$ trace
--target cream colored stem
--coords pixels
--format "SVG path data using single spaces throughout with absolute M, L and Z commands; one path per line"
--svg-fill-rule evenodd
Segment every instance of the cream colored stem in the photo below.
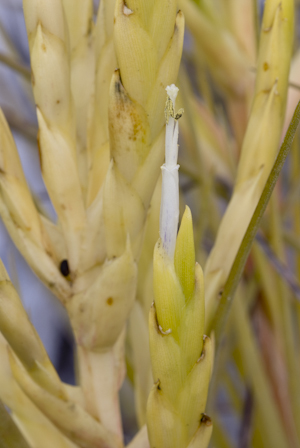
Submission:
M 78 347 L 78 355 L 80 378 L 80 382 L 86 402 L 86 410 L 91 413 L 94 417 L 99 419 L 106 429 L 118 436 L 119 442 L 118 447 L 123 446 L 123 435 L 120 409 L 118 393 L 119 387 L 118 369 L 116 367 L 116 359 L 113 349 L 100 353 L 85 350 L 83 347 Z

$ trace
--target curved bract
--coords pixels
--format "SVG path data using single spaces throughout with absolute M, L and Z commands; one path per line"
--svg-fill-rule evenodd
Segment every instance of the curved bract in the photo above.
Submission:
M 187 208 L 183 216 L 176 244 L 174 260 L 170 259 L 160 239 L 155 247 L 154 258 L 154 294 L 155 300 L 151 308 L 149 320 L 150 346 L 154 384 L 149 396 L 147 408 L 147 421 L 150 443 L 151 447 L 207 447 L 212 431 L 212 422 L 205 414 L 205 409 L 213 360 L 213 349 L 211 340 L 204 333 L 204 321 L 205 311 L 203 274 L 200 266 L 195 261 L 192 221 L 190 210 Z

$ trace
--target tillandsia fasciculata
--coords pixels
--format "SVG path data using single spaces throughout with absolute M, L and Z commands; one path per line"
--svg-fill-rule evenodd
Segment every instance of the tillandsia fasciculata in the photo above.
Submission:
M 122 448 L 130 430 L 122 425 L 118 394 L 127 372 L 127 384 L 134 389 L 138 432 L 128 446 L 132 448 L 241 448 L 300 448 L 299 330 L 300 326 L 300 288 L 299 135 L 294 139 L 291 162 L 274 191 L 263 220 L 263 215 L 296 132 L 300 113 L 299 102 L 300 56 L 298 37 L 294 30 L 294 10 L 300 6 L 292 0 L 266 0 L 263 7 L 255 0 L 99 0 L 28 0 L 23 1 L 31 65 L 31 86 L 36 107 L 41 174 L 57 217 L 55 223 L 45 216 L 35 195 L 30 190 L 10 128 L 17 123 L 22 133 L 22 116 L 15 117 L 6 106 L 0 113 L 0 214 L 10 236 L 30 267 L 66 308 L 74 335 L 76 350 L 76 387 L 62 382 L 28 316 L 2 262 L 0 268 L 0 448 Z M 0 60 L 29 77 L 29 70 L 0 52 Z M 181 126 L 179 159 L 181 183 L 178 174 L 178 122 Z M 0 36 L 8 37 L 0 16 Z M 183 47 L 184 19 L 189 33 Z M 250 250 L 260 223 L 260 235 Z M 279 151 L 284 131 L 288 130 Z

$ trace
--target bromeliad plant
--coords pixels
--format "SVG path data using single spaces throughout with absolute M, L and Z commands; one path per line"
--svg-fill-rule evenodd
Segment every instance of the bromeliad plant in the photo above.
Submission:
M 298 106 L 278 154 L 283 127 L 291 120 L 296 94 L 295 85 L 286 111 L 294 32 L 294 0 L 266 0 L 261 25 L 256 0 L 138 0 L 102 0 L 94 22 L 92 0 L 23 0 L 31 61 L 32 83 L 39 127 L 38 144 L 42 176 L 57 216 L 56 224 L 40 213 L 29 190 L 14 141 L 3 113 L 0 117 L 0 214 L 10 236 L 34 272 L 59 299 L 68 312 L 76 343 L 77 386 L 62 383 L 25 311 L 3 265 L 0 269 L 0 400 L 0 447 L 47 448 L 53 447 L 112 448 L 124 446 L 118 393 L 127 371 L 134 388 L 139 432 L 129 445 L 133 448 L 199 448 L 214 447 L 296 448 L 300 446 L 299 309 L 300 287 L 296 279 L 299 269 L 298 136 L 292 152 L 293 162 L 287 171 L 291 176 L 276 188 L 263 222 L 262 217 L 296 132 L 300 114 Z M 230 397 L 232 414 L 240 424 L 238 434 L 222 420 L 220 401 L 225 394 Z M 181 185 L 182 197 L 180 202 L 177 159 L 179 118 L 182 131 L 180 166 L 187 183 Z M 185 18 L 194 43 L 186 47 L 180 70 Z M 184 115 L 174 107 L 178 89 L 174 86 L 178 74 Z M 295 249 L 294 262 L 287 268 L 286 253 L 287 244 Z M 186 206 L 177 235 L 180 207 L 186 200 L 192 208 Z M 259 224 L 264 231 L 251 249 Z M 291 192 L 284 202 L 282 194 L 287 190 Z M 295 58 L 294 78 L 299 71 Z M 208 256 L 203 246 L 212 246 Z M 227 206 L 223 218 L 219 210 Z M 249 252 L 249 262 L 242 277 Z M 205 273 L 196 261 L 201 260 Z

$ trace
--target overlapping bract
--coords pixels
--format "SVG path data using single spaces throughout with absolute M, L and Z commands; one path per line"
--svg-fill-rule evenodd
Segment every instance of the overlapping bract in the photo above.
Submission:
M 60 448 L 71 447 L 96 447 L 100 445 L 108 447 L 118 446 L 118 441 L 104 426 L 86 412 L 84 398 L 80 389 L 67 386 L 61 382 L 34 328 L 29 320 L 18 295 L 1 262 L 0 271 L 0 329 L 1 333 L 0 344 L 1 357 L 0 382 L 0 397 L 11 409 L 13 415 L 29 444 L 34 447 L 41 446 L 50 448 L 51 443 Z
M 204 287 L 202 269 L 195 261 L 194 244 L 191 211 L 186 207 L 177 238 L 174 261 L 168 257 L 160 240 L 155 247 L 154 258 L 154 291 L 155 301 L 151 308 L 149 320 L 150 342 L 150 347 L 154 384 L 149 396 L 147 408 L 147 423 L 151 447 L 178 448 L 195 446 L 204 448 L 208 445 L 212 429 L 211 421 L 205 414 L 205 409 L 209 383 L 212 369 L 213 349 L 211 340 L 204 333 Z
M 62 0 L 24 0 L 24 12 L 28 35 L 32 72 L 32 83 L 39 127 L 38 141 L 42 175 L 57 216 L 57 224 L 52 223 L 37 211 L 24 177 L 19 158 L 5 119 L 1 116 L 0 180 L 1 192 L 1 215 L 15 243 L 34 271 L 56 295 L 67 309 L 79 349 L 79 371 L 87 418 L 100 420 L 106 428 L 108 444 L 121 444 L 122 433 L 117 395 L 124 376 L 124 327 L 134 301 L 137 281 L 137 262 L 141 248 L 148 207 L 159 175 L 159 168 L 163 158 L 164 88 L 176 80 L 182 50 L 184 21 L 175 0 L 168 2 L 155 2 L 144 8 L 145 2 L 129 2 L 117 1 L 114 18 L 115 0 L 102 0 L 94 27 L 92 1 L 85 2 Z M 67 421 L 73 415 L 68 406 L 56 401 L 26 375 L 21 364 L 12 355 L 11 360 L 15 377 L 28 396 L 54 424 L 69 436 L 74 431 Z M 55 421 L 57 409 L 67 413 L 66 420 Z M 91 430 L 91 441 L 78 444 L 96 443 L 97 433 Z M 68 267 L 65 277 L 59 269 L 63 261 Z M 106 375 L 112 379 L 106 388 Z M 39 401 L 44 393 L 45 407 Z M 74 408 L 75 413 L 80 420 L 80 410 Z M 80 439 L 79 433 L 74 432 L 74 437 Z
M 183 35 L 183 18 L 181 12 L 176 16 L 176 1 L 163 5 L 157 2 L 150 7 L 152 20 L 147 19 L 149 11 L 141 9 L 139 4 L 118 2 L 116 6 L 114 37 L 119 69 L 113 74 L 110 67 L 114 57 L 110 56 L 110 63 L 103 61 L 106 46 L 110 46 L 111 28 L 102 24 L 109 22 L 107 14 L 112 11 L 111 2 L 101 2 L 97 25 L 93 33 L 91 3 L 84 7 L 78 2 L 71 8 L 69 2 L 56 1 L 44 8 L 44 1 L 24 1 L 24 9 L 27 26 L 32 66 L 32 80 L 39 124 L 39 144 L 42 174 L 49 194 L 58 216 L 58 223 L 55 227 L 37 213 L 28 190 L 14 145 L 3 119 L 2 126 L 7 136 L 2 146 L 2 204 L 4 220 L 8 215 L 12 219 L 7 224 L 13 237 L 34 269 L 47 283 L 64 304 L 75 294 L 77 298 L 84 289 L 86 298 L 92 282 L 95 296 L 95 278 L 108 268 L 104 262 L 132 251 L 132 265 L 139 254 L 147 210 L 157 179 L 163 151 L 163 88 L 176 78 L 181 55 Z M 108 97 L 108 83 L 111 83 L 108 113 L 110 142 L 110 161 L 105 178 L 97 175 L 97 186 L 93 170 L 103 169 L 103 162 L 98 169 L 100 155 L 95 148 L 107 147 L 107 130 L 100 137 L 96 118 L 102 101 L 93 101 L 93 94 L 99 100 L 100 90 Z M 63 256 L 67 260 L 70 270 L 69 282 L 62 278 L 58 269 Z M 41 274 L 43 263 L 32 261 L 28 240 L 35 242 L 35 257 L 44 258 L 45 274 Z M 19 214 L 23 211 L 35 219 L 29 226 L 27 216 L 12 217 L 14 206 Z M 86 89 L 82 89 L 87 65 L 92 78 Z M 15 232 L 15 224 L 25 232 L 22 245 Z M 163 36 L 158 33 L 157 19 L 164 21 Z M 86 179 L 82 167 L 85 163 L 93 175 Z M 134 293 L 126 294 L 129 311 Z M 102 90 L 104 73 L 106 78 L 106 93 Z M 101 348 L 93 335 L 93 348 Z M 77 334 L 76 318 L 72 312 L 72 321 Z M 87 53 L 89 45 L 96 49 L 92 55 Z M 144 41 L 148 42 L 149 50 L 145 52 Z M 134 274 L 129 274 L 134 286 Z M 49 274 L 49 264 L 53 265 L 51 274 Z M 146 63 L 148 59 L 152 61 L 149 67 Z M 102 78 L 97 78 L 99 70 Z M 136 62 L 140 68 L 136 71 Z

